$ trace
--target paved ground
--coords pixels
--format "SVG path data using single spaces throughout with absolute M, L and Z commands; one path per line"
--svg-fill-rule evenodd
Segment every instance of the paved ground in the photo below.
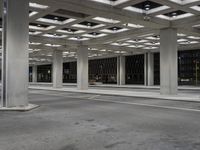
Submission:
M 29 96 L 31 102 L 37 104 L 41 105 L 41 107 L 28 112 L 0 112 L 0 150 L 200 150 L 200 103 L 196 103 L 176 101 L 160 100 L 112 96 L 85 94 L 72 93 L 47 91 L 31 90 Z

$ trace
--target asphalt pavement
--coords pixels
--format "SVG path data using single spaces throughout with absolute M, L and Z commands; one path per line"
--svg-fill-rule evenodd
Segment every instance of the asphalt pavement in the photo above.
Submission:
M 0 150 L 200 150 L 200 103 L 152 99 L 114 96 L 63 92 L 36 90 L 30 90 L 29 95 L 30 102 L 41 106 L 35 110 L 24 112 L 0 112 Z

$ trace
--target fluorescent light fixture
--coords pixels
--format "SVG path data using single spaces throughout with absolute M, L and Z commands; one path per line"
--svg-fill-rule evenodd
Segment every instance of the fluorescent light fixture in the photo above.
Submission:
M 120 43 L 116 42 L 118 43 L 112 43 L 109 45 L 120 46 L 127 46 L 131 44 L 127 43 Z
M 147 10 L 147 14 L 151 14 L 154 13 L 165 10 L 171 8 L 167 6 L 161 6 L 156 8 L 155 8 L 148 11 Z
M 158 37 L 148 36 L 150 37 L 146 37 L 146 39 L 151 40 L 160 40 L 160 38 Z
M 165 6 L 161 6 L 156 8 L 155 8 L 145 12 L 147 13 L 148 14 L 150 14 L 155 13 L 160 11 L 165 10 L 171 7 Z M 134 12 L 141 13 L 141 14 L 144 13 L 144 11 L 145 10 L 141 9 L 131 6 L 127 6 L 129 7 L 126 7 L 123 9 Z
M 193 27 L 200 27 L 200 24 L 192 26 Z
M 157 49 L 158 47 L 151 46 L 149 47 L 144 47 L 144 49 Z
M 122 24 L 125 26 L 135 28 L 143 28 L 144 26 L 138 24 L 126 23 L 127 24 Z
M 182 45 L 195 44 L 200 43 L 197 41 L 186 41 L 184 42 L 178 43 Z
M 177 42 L 185 42 L 189 40 L 186 39 L 178 39 Z
M 99 28 L 105 26 L 104 24 L 100 24 L 95 26 L 89 26 L 78 24 L 73 24 L 75 25 L 71 25 L 74 27 L 88 29 L 94 29 Z
M 42 50 L 40 49 L 30 49 L 29 47 L 29 51 L 32 52 L 36 52 Z
M 129 40 L 126 42 L 133 43 L 141 43 L 148 42 L 148 40 Z
M 193 7 L 189 7 L 197 11 L 200 11 L 200 7 L 198 6 L 191 6 Z
M 31 32 L 29 30 L 29 34 L 32 35 L 37 35 L 41 33 L 42 32 L 37 31 Z
M 124 9 L 130 11 L 139 13 L 143 13 L 144 11 L 144 10 L 130 6 L 123 8 Z
M 37 52 L 41 50 L 42 49 L 33 49 L 33 52 Z
M 29 6 L 30 7 L 42 9 L 46 9 L 50 6 L 44 5 L 43 5 L 36 3 L 31 3 L 30 1 Z
M 45 44 L 45 46 L 52 47 L 60 47 L 62 45 L 54 44 Z
M 69 54 L 69 51 L 65 51 L 65 52 L 62 53 L 64 54 Z
M 160 42 L 149 42 L 147 43 L 143 43 L 146 45 L 152 46 L 156 45 L 160 45 Z
M 104 52 L 106 51 L 106 49 L 102 49 L 99 51 Z
M 157 15 L 156 17 L 163 19 L 173 21 L 171 20 L 176 20 L 189 17 L 193 16 L 195 14 L 187 13 L 186 14 L 178 15 L 179 16 L 170 17 L 163 15 Z
M 121 22 L 118 20 L 111 19 L 100 17 L 96 17 L 94 18 L 93 19 L 93 20 L 102 21 L 102 22 L 111 23 L 115 24 Z
M 29 42 L 30 45 L 40 45 L 42 43 L 34 42 Z
M 198 0 L 168 0 L 176 3 L 177 3 L 181 5 L 183 5 L 195 2 L 200 1 Z
M 84 37 L 79 38 L 75 37 L 70 37 L 72 38 L 68 38 L 69 40 L 80 41 L 85 41 L 91 39 L 89 38 L 82 38 Z
M 48 23 L 56 24 L 61 25 L 62 25 L 75 21 L 76 19 L 71 18 L 64 21 L 61 21 L 49 19 L 44 18 L 40 18 L 36 20 L 38 21 Z
M 127 47 L 134 48 L 141 48 L 145 46 L 141 45 L 130 45 Z
M 46 34 L 42 35 L 45 37 L 56 38 L 63 38 L 67 37 L 67 35 L 63 35 L 51 34 Z
M 194 36 L 188 36 L 188 38 L 193 39 L 200 40 L 200 37 Z
M 109 5 L 115 6 L 121 4 L 125 2 L 129 1 L 131 0 L 119 0 L 115 1 L 105 0 L 90 0 L 93 1 L 106 4 Z
M 180 33 L 178 33 L 177 36 L 182 37 L 186 36 L 186 34 Z
M 128 53 L 125 51 L 114 51 L 114 53 L 123 54 Z
M 56 32 L 64 33 L 69 34 L 78 34 L 86 32 L 83 30 L 79 30 L 74 32 L 66 31 L 68 30 L 63 30 L 59 29 L 61 30 L 56 30 Z
M 130 29 L 124 28 L 117 30 L 113 30 L 105 29 L 101 30 L 101 32 L 112 33 L 118 33 L 123 32 L 128 30 Z
M 33 12 L 29 13 L 29 17 L 31 17 L 39 13 L 35 11 L 31 11 Z
M 97 38 L 106 36 L 108 34 L 101 33 L 103 34 L 95 35 L 88 34 L 84 34 L 81 36 L 92 38 Z
M 49 30 L 55 28 L 55 26 L 50 26 L 46 28 L 45 27 L 35 26 L 29 25 L 29 29 L 38 30 L 44 31 Z
M 96 48 L 88 48 L 88 50 L 95 51 L 99 50 Z
M 75 57 L 75 55 L 73 54 L 69 55 L 67 56 L 69 57 Z

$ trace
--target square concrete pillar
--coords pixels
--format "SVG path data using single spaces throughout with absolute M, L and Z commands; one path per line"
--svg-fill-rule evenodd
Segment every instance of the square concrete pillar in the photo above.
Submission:
M 146 81 L 147 79 L 146 84 L 148 86 L 153 86 L 154 84 L 154 57 L 153 53 L 149 52 L 147 53 L 146 54 L 146 68 L 147 66 L 146 71 Z
M 53 55 L 53 87 L 56 88 L 62 88 L 63 84 L 62 86 L 63 82 L 63 52 L 60 50 L 54 50 Z
M 148 55 L 146 52 L 144 55 L 144 85 L 147 86 L 148 84 Z
M 37 82 L 37 65 L 33 65 L 32 68 L 32 82 L 35 83 Z
M 88 88 L 88 46 L 81 45 L 83 46 L 79 46 L 77 50 L 77 88 L 80 90 L 87 90 Z
M 171 28 L 165 28 L 160 31 L 160 90 L 161 94 L 168 94 L 172 95 L 177 94 L 178 79 L 177 78 L 178 74 L 177 65 L 177 45 L 178 47 L 177 40 L 177 29 Z
M 2 64 L 2 83 L 1 102 L 1 106 L 5 108 L 18 107 L 28 107 L 28 72 L 29 66 L 28 61 L 28 57 L 29 27 L 28 29 L 29 23 L 29 6 L 27 0 L 7 0 L 3 2 L 3 33 L 2 31 L 3 37 L 3 41 Z
M 125 56 L 118 56 L 117 59 L 117 84 L 120 85 L 125 85 L 125 72 L 126 74 L 125 69 Z

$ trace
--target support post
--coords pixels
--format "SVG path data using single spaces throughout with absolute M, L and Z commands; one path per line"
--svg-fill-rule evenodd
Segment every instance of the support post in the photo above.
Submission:
M 32 68 L 32 82 L 35 83 L 37 82 L 37 65 L 33 65 Z
M 177 90 L 178 82 L 177 78 L 178 74 L 177 67 L 178 63 L 177 62 L 177 45 L 178 47 L 177 40 L 177 29 L 171 28 L 165 28 L 160 31 L 160 90 L 161 94 L 168 94 L 172 95 L 177 94 Z
M 148 52 L 147 55 L 147 85 L 149 86 L 153 86 L 154 84 L 154 54 L 152 52 Z
M 118 56 L 117 59 L 117 84 L 120 85 L 125 85 L 125 56 Z
M 36 107 L 35 105 L 30 105 L 28 102 L 28 72 L 29 67 L 28 58 L 29 27 L 28 29 L 29 23 L 29 0 L 3 0 L 3 28 L 2 37 L 3 41 L 2 62 L 2 81 L 0 110 L 27 110 L 32 109 Z
M 62 88 L 63 80 L 63 52 L 60 50 L 54 50 L 53 55 L 53 87 L 56 88 Z
M 82 45 L 78 47 L 77 52 L 77 86 L 78 90 L 87 90 L 88 88 L 88 46 Z

